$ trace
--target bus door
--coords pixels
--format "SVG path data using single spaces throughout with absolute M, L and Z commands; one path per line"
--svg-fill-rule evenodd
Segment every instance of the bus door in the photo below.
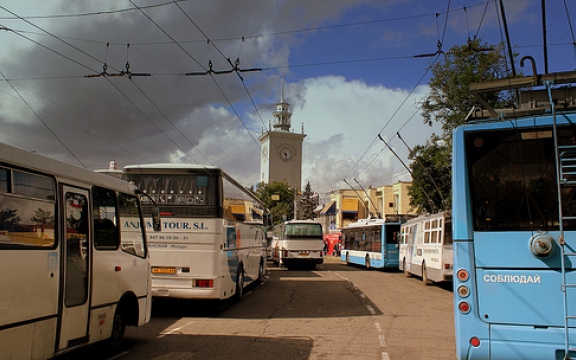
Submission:
M 89 208 L 89 192 L 85 190 L 64 186 L 62 191 L 63 197 L 63 218 L 62 255 L 63 279 L 61 291 L 58 350 L 64 349 L 88 342 L 88 332 L 90 273 L 89 259 L 91 255 L 89 237 Z
M 384 257 L 383 255 L 385 265 L 387 266 L 392 265 L 390 266 L 399 265 L 399 248 L 400 224 L 389 224 L 383 226 L 383 232 L 385 233 L 380 235 L 383 237 L 383 241 L 384 249 L 383 248 Z
M 413 258 L 416 251 L 416 246 L 417 240 L 416 240 L 419 224 L 417 223 L 413 225 L 410 225 L 410 232 L 408 238 L 408 240 L 406 246 L 406 268 L 407 270 L 411 270 L 412 266 Z

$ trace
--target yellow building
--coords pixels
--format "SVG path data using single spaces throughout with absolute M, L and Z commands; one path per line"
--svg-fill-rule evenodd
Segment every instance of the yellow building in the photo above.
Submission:
M 342 189 L 333 191 L 327 203 L 319 212 L 319 220 L 322 224 L 326 232 L 338 231 L 351 223 L 358 221 L 358 219 L 382 217 L 393 215 L 415 215 L 415 209 L 411 209 L 408 188 L 411 184 L 411 182 L 400 181 L 392 185 L 385 185 L 375 188 L 370 187 L 365 189 Z

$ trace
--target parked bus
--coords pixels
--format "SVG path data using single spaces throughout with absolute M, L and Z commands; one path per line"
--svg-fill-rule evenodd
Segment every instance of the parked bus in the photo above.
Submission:
M 342 229 L 343 245 L 341 251 L 341 260 L 349 264 L 355 264 L 364 266 L 368 269 L 373 268 L 398 268 L 399 252 L 398 248 L 400 232 L 400 225 L 404 220 L 388 218 L 386 219 L 361 219 L 357 222 L 351 224 Z
M 567 88 L 552 89 L 548 81 L 546 90 L 521 93 L 521 99 L 528 96 L 533 106 L 507 112 L 504 120 L 479 121 L 457 128 L 453 135 L 453 210 L 455 275 L 454 284 L 456 348 L 458 359 L 576 359 L 576 210 L 576 114 Z M 543 81 L 547 79 L 576 81 L 576 72 L 543 75 Z M 506 79 L 480 85 L 488 91 L 502 89 Z M 534 77 L 514 79 L 516 84 L 533 84 Z M 533 108 L 538 102 L 544 108 Z
M 403 271 L 406 276 L 415 275 L 421 277 L 424 284 L 427 285 L 433 282 L 448 282 L 452 281 L 453 273 L 453 259 L 452 226 L 450 211 L 446 211 L 438 213 L 422 215 L 408 221 L 401 226 L 401 235 L 399 259 L 399 269 Z
M 126 325 L 140 326 L 149 322 L 151 309 L 150 266 L 140 206 L 135 187 L 123 181 L 41 156 L 0 143 L 0 262 L 0 359 L 46 359 L 85 345 L 107 339 L 115 346 L 122 339 Z
M 305 266 L 314 269 L 317 264 L 322 264 L 324 260 L 324 249 L 325 249 L 322 226 L 319 222 L 311 220 L 290 220 L 274 226 L 273 237 L 271 246 L 272 252 L 272 261 L 280 267 L 285 266 L 289 269 L 299 266 Z
M 152 269 L 152 296 L 159 297 L 226 300 L 233 297 L 238 300 L 242 297 L 245 286 L 263 279 L 266 269 L 266 229 L 268 214 L 262 202 L 252 193 L 219 168 L 192 164 L 170 164 L 126 165 L 122 178 L 134 184 L 158 203 L 162 216 L 162 234 L 149 234 L 148 240 Z M 149 217 L 152 206 L 147 197 L 141 196 L 145 218 Z

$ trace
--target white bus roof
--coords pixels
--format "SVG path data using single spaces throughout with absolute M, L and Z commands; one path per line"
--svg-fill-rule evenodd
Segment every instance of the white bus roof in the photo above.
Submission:
M 143 172 L 149 172 L 149 170 L 220 170 L 220 168 L 215 166 L 209 166 L 190 163 L 153 163 L 149 164 L 129 165 L 124 167 L 125 172 L 137 173 L 139 170 Z
M 307 224 L 305 223 L 314 224 L 321 224 L 319 221 L 307 219 L 305 220 L 298 220 L 292 219 L 294 220 L 289 220 L 282 223 L 287 224 L 303 224 L 301 223 Z
M 404 224 L 402 225 L 409 225 L 420 222 L 425 220 L 436 219 L 442 218 L 451 219 L 451 212 L 449 210 L 441 212 L 432 214 L 426 213 L 428 214 L 423 214 L 415 218 L 409 220 Z
M 133 193 L 136 187 L 124 181 L 108 175 L 102 174 L 41 155 L 32 152 L 28 150 L 0 143 L 0 164 L 4 163 L 20 167 L 24 170 L 35 171 L 46 174 L 50 174 L 59 178 L 64 178 L 70 180 L 74 180 L 95 185 L 108 187 L 118 189 L 116 190 Z

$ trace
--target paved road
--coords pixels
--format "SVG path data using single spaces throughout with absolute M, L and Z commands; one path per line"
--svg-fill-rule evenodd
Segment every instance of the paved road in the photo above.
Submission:
M 101 346 L 93 346 L 59 357 L 58 360 L 78 359 L 135 359 L 176 360 L 184 359 L 283 360 L 339 359 L 346 360 L 376 360 L 455 359 L 452 290 L 447 286 L 424 286 L 419 278 L 406 278 L 401 272 L 370 270 L 343 264 L 336 258 L 328 257 L 326 262 L 314 271 L 281 269 L 270 264 L 267 278 L 264 283 L 251 289 L 240 303 L 184 301 L 159 301 L 154 303 L 152 321 L 144 327 L 127 329 L 126 338 L 120 349 L 109 351 Z

